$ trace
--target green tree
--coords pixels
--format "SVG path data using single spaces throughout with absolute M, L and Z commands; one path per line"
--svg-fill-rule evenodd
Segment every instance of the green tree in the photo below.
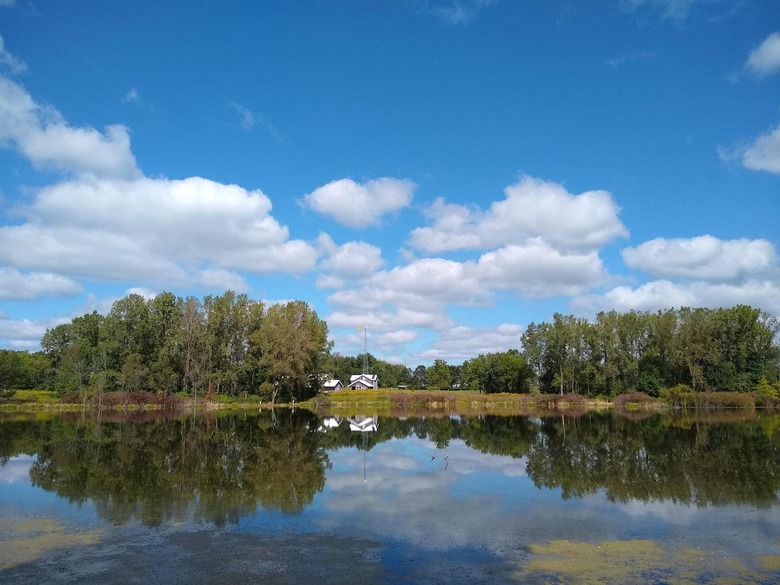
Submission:
M 434 388 L 449 390 L 451 388 L 452 380 L 452 374 L 445 360 L 436 359 L 431 367 L 427 368 L 427 379 L 428 385 Z
M 252 341 L 260 350 L 260 363 L 274 387 L 272 401 L 275 402 L 280 392 L 297 399 L 307 398 L 317 390 L 318 376 L 323 359 L 330 348 L 327 324 L 319 318 L 306 302 L 293 301 L 269 307 L 260 328 L 253 334 Z

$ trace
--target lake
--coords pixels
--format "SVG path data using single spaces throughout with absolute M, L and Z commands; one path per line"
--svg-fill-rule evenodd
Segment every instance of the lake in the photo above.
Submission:
M 103 413 L 100 419 L 74 414 L 32 416 L 0 415 L 0 583 L 635 583 L 780 583 L 780 416 L 724 415 L 717 419 L 635 415 L 636 420 L 611 414 L 542 418 L 489 416 L 408 418 L 314 416 L 305 410 L 162 418 L 157 413 Z

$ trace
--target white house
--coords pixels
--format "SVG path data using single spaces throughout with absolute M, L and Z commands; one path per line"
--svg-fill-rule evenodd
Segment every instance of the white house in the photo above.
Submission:
M 351 376 L 348 386 L 351 389 L 363 390 L 366 389 L 378 389 L 378 376 L 374 374 L 359 374 Z
M 323 387 L 323 391 L 337 391 L 343 389 L 343 384 L 340 380 L 336 379 L 331 379 L 324 382 Z

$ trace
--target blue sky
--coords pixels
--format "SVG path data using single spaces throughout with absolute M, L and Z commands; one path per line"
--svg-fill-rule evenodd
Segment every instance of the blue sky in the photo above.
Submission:
M 557 311 L 591 317 L 600 310 L 657 310 L 663 307 L 753 305 L 780 316 L 780 268 L 777 254 L 780 189 L 780 5 L 774 0 L 433 0 L 242 2 L 193 1 L 83 2 L 0 0 L 0 347 L 36 349 L 45 329 L 91 310 L 104 311 L 129 292 L 204 296 L 232 289 L 267 302 L 304 299 L 327 321 L 336 351 L 354 355 L 363 350 L 362 326 L 368 327 L 369 352 L 411 366 L 440 358 L 456 364 L 481 353 L 516 348 L 525 325 L 549 319 Z

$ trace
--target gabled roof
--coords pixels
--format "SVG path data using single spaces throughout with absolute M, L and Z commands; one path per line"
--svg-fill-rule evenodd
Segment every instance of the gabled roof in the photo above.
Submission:
M 350 378 L 350 384 L 355 381 L 360 379 L 364 379 L 368 380 L 372 382 L 377 380 L 378 378 L 379 377 L 375 374 L 355 374 L 357 375 L 352 375 Z

